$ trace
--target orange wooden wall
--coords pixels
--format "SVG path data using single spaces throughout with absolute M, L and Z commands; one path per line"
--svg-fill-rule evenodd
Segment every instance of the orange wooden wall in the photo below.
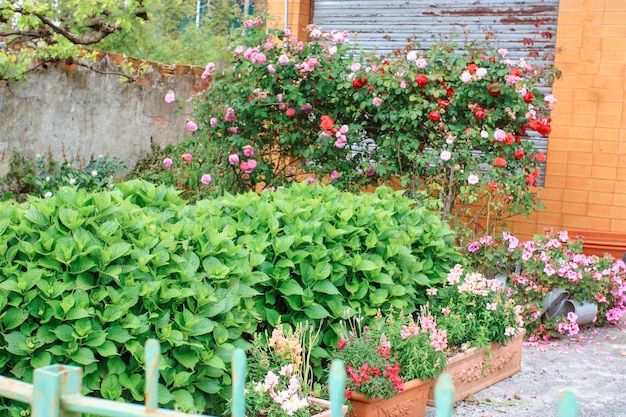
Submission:
M 563 73 L 563 78 L 555 83 L 553 93 L 558 101 L 553 112 L 552 132 L 549 138 L 545 187 L 538 192 L 547 209 L 536 213 L 527 219 L 522 218 L 509 223 L 509 228 L 522 238 L 527 238 L 547 227 L 575 232 L 583 231 L 593 239 L 620 246 L 613 254 L 622 254 L 626 246 L 626 0 L 564 0 L 560 2 L 556 40 L 557 51 L 555 63 Z M 290 0 L 289 5 L 289 20 L 291 31 L 305 41 L 304 28 L 312 19 L 311 0 Z M 268 0 L 268 13 L 279 18 L 276 22 L 282 28 L 285 2 L 281 0 Z

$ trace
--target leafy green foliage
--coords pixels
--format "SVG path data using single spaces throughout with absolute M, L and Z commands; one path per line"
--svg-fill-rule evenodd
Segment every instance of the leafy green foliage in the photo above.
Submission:
M 212 228 L 208 221 L 203 224 L 186 214 L 185 204 L 172 190 L 135 182 L 121 184 L 117 190 L 89 194 L 83 190 L 61 188 L 54 197 L 45 199 L 31 198 L 21 205 L 11 201 L 1 203 L 0 227 L 2 232 L 0 247 L 5 254 L 0 261 L 0 330 L 4 337 L 0 373 L 31 381 L 33 368 L 53 363 L 78 364 L 84 368 L 84 390 L 109 399 L 143 400 L 142 363 L 145 340 L 154 337 L 160 341 L 163 353 L 159 399 L 162 405 L 193 411 L 215 410 L 228 394 L 230 354 L 234 347 L 248 347 L 241 334 L 251 334 L 255 329 L 255 320 L 242 308 L 244 300 L 258 294 L 244 283 L 249 252 L 217 233 L 215 242 L 201 251 L 195 246 Z M 214 280 L 202 267 L 208 257 L 228 266 L 221 280 Z
M 379 309 L 416 310 L 425 299 L 425 288 L 442 283 L 450 267 L 459 260 L 450 227 L 437 216 L 387 187 L 373 193 L 351 194 L 329 186 L 298 184 L 271 192 L 229 195 L 188 206 L 173 189 L 136 180 L 118 184 L 115 189 L 92 193 L 62 186 L 51 198 L 30 197 L 26 203 L 0 202 L 0 282 L 0 333 L 3 337 L 0 373 L 31 381 L 33 368 L 53 363 L 75 363 L 85 368 L 84 390 L 109 399 L 142 400 L 141 365 L 145 340 L 155 337 L 162 343 L 163 360 L 160 399 L 163 405 L 198 411 L 217 410 L 230 393 L 228 363 L 234 347 L 248 348 L 252 333 L 260 329 L 308 321 L 320 328 L 320 345 L 311 349 L 312 364 L 321 372 L 322 359 L 328 355 L 324 348 L 339 340 L 334 329 L 342 319 L 357 315 L 373 316 Z

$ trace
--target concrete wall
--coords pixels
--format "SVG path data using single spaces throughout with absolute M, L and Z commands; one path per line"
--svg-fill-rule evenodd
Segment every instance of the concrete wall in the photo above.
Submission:
M 160 146 L 181 141 L 186 136 L 185 119 L 190 116 L 191 106 L 178 115 L 173 114 L 179 105 L 164 103 L 165 93 L 171 89 L 181 98 L 190 97 L 194 86 L 201 80 L 198 76 L 202 69 L 184 66 L 174 67 L 150 63 L 144 76 L 134 83 L 120 82 L 120 75 L 106 75 L 99 72 L 119 72 L 119 67 L 115 65 L 122 57 L 114 54 L 101 54 L 100 60 L 94 65 L 98 72 L 77 65 L 53 64 L 29 74 L 24 82 L 0 82 L 0 174 L 5 174 L 14 148 L 18 149 L 23 155 L 34 158 L 37 154 L 48 154 L 58 161 L 79 159 L 88 161 L 91 155 L 115 156 L 125 161 L 130 169 L 150 150 L 152 142 Z

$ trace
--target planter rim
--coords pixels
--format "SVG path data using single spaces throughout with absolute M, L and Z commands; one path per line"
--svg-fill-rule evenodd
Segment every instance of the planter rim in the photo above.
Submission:
M 367 398 L 362 394 L 358 392 L 352 392 L 350 400 L 355 400 L 368 403 L 373 403 L 382 401 L 386 400 L 381 397 Z M 404 383 L 404 388 L 403 392 L 420 386 L 425 384 L 429 384 L 434 380 L 426 380 L 414 379 Z
M 464 351 L 456 353 L 454 355 L 447 358 L 447 363 L 449 364 L 455 362 L 455 360 L 458 360 L 466 354 L 471 354 L 478 350 L 485 350 L 481 347 L 472 347 Z M 499 345 L 494 342 L 490 342 L 490 350 L 498 347 L 507 346 L 515 341 L 519 338 L 523 338 L 526 332 L 525 328 L 521 328 L 521 329 L 513 338 L 503 345 Z M 445 374 L 445 368 L 443 372 Z

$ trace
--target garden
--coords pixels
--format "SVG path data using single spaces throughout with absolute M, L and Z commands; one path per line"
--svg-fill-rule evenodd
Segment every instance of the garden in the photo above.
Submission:
M 495 366 L 499 349 L 508 347 L 521 354 L 521 340 L 542 341 L 577 335 L 584 327 L 620 322 L 626 309 L 626 264 L 617 258 L 584 255 L 581 244 L 563 231 L 547 230 L 524 242 L 506 230 L 506 219 L 541 209 L 536 184 L 546 156 L 533 145 L 532 135 L 549 135 L 554 96 L 542 94 L 541 84 L 553 82 L 559 71 L 508 58 L 508 51 L 476 43 L 442 42 L 425 51 L 414 43 L 386 59 L 361 52 L 346 32 L 309 28 L 310 42 L 300 42 L 287 32 L 267 28 L 262 18 L 245 19 L 232 47 L 232 61 L 221 70 L 209 62 L 202 77 L 209 87 L 197 92 L 168 92 L 164 99 L 173 109 L 192 105 L 194 115 L 187 120 L 188 140 L 152 152 L 121 180 L 115 179 L 124 165 L 114 158 L 96 157 L 85 168 L 38 159 L 35 164 L 15 154 L 9 174 L 2 179 L 4 198 L 0 205 L 0 329 L 3 337 L 0 374 L 32 382 L 33 369 L 56 363 L 83 366 L 85 393 L 111 400 L 133 402 L 143 401 L 142 360 L 145 341 L 157 338 L 162 350 L 159 405 L 184 411 L 220 415 L 230 412 L 231 356 L 236 347 L 248 351 L 247 415 L 307 417 L 321 411 L 310 398 L 326 398 L 329 361 L 338 358 L 345 363 L 351 414 L 364 417 L 396 396 L 419 395 L 422 416 L 436 379 L 465 353 L 479 354 L 484 375 L 500 367 L 517 373 L 520 364 Z M 24 405 L 1 403 L 10 416 L 24 415 Z

